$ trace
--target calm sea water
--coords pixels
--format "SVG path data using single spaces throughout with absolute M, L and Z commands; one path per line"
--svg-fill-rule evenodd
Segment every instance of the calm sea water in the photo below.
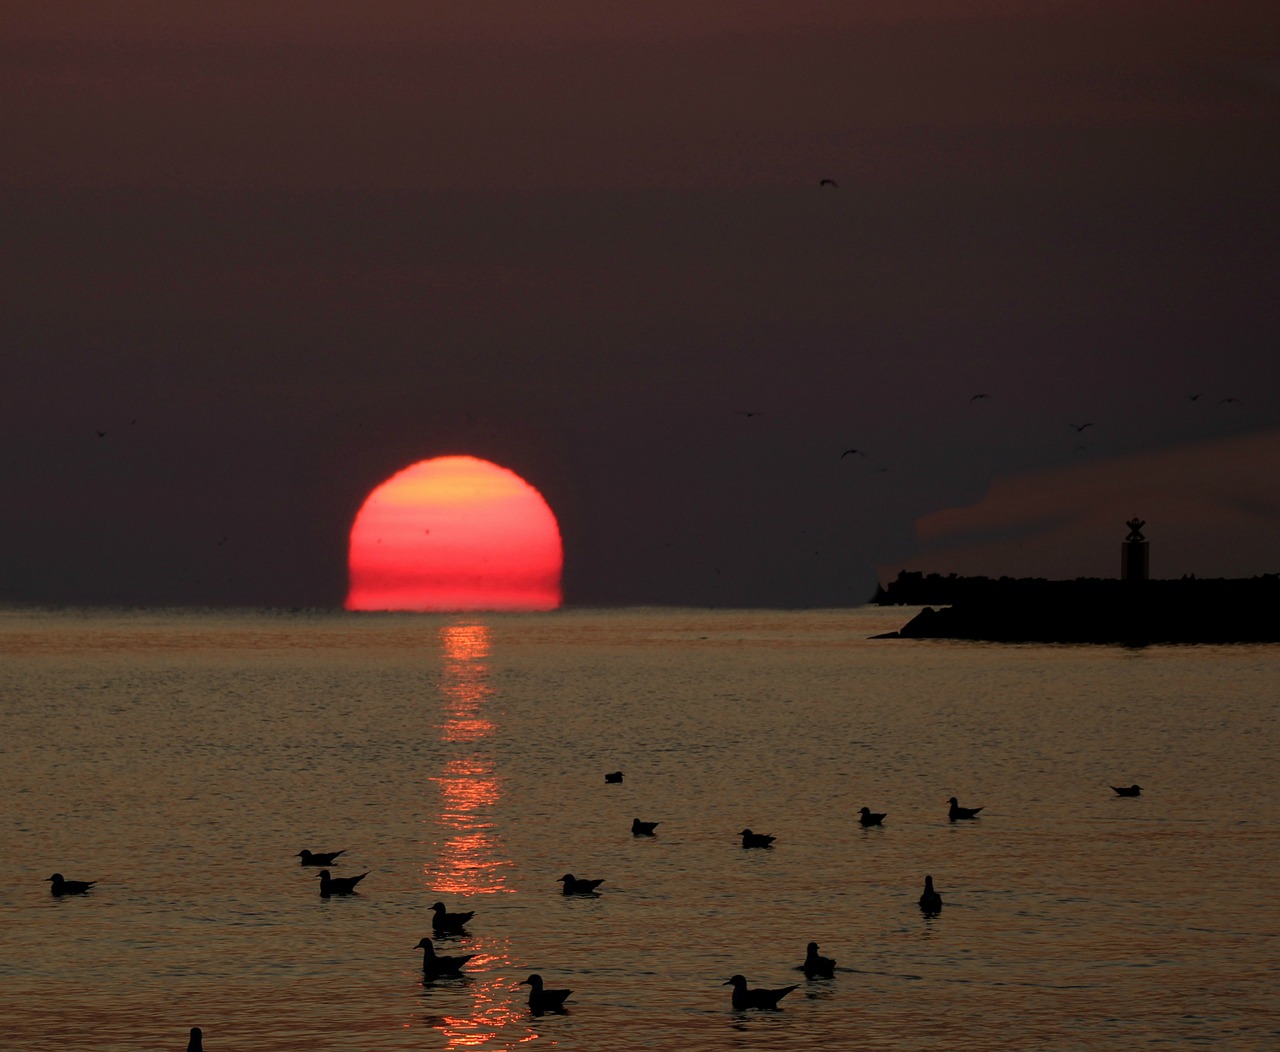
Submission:
M 569 1049 L 1277 1049 L 1277 900 L 1272 875 L 1280 849 L 1275 769 L 1280 647 L 1090 648 L 868 640 L 914 611 L 867 609 L 822 612 L 566 611 L 548 615 L 431 616 L 237 613 L 0 612 L 0 822 L 0 1047 L 7 1050 L 182 1050 L 189 1026 L 203 1026 L 208 1050 L 510 1049 L 523 1045 Z M 434 900 L 477 913 L 465 938 L 440 941 L 441 952 L 478 953 L 467 978 L 422 985 L 419 950 Z M 293 857 L 302 849 L 347 849 L 335 874 L 369 873 L 356 897 L 321 900 L 315 875 Z M 733 1013 L 724 980 L 741 971 L 754 987 L 799 984 L 778 1013 Z M 574 992 L 568 1015 L 532 1018 L 519 981 L 533 971 Z M 795 970 L 810 939 L 840 963 L 835 979 L 807 981 Z M 53 899 L 42 881 L 53 872 L 100 882 L 88 896 Z M 556 880 L 565 872 L 606 879 L 597 898 L 564 898 Z M 924 920 L 915 904 L 928 872 L 946 903 L 938 919 Z M 744 826 L 779 837 L 770 851 L 743 851 L 736 835 Z M 986 808 L 976 822 L 947 822 L 948 796 Z M 861 829 L 856 810 L 888 811 L 883 829 Z M 631 837 L 632 817 L 661 822 L 654 839 Z M 1140 799 L 1118 799 L 1108 785 L 1142 784 Z

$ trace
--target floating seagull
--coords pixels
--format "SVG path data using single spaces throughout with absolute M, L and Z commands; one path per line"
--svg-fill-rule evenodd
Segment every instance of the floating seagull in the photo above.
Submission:
M 1111 787 L 1117 795 L 1124 797 L 1135 797 L 1140 796 L 1142 789 L 1139 785 L 1135 784 L 1128 787 L 1119 787 L 1113 786 Z
M 776 840 L 776 836 L 753 833 L 748 827 L 741 831 L 742 845 L 745 848 L 767 848 Z
M 530 975 L 527 979 L 522 981 L 520 985 L 531 985 L 528 1001 L 531 1012 L 535 1015 L 541 1015 L 547 1011 L 556 1012 L 564 1012 L 564 1002 L 573 991 L 566 989 L 545 989 L 542 977 L 536 973 Z
M 860 824 L 864 827 L 877 826 L 881 826 L 883 820 L 887 815 L 887 813 L 873 813 L 864 805 L 860 810 Z
M 328 866 L 334 864 L 338 856 L 345 853 L 345 849 L 340 851 L 314 853 L 304 848 L 295 856 L 301 859 L 300 866 Z
M 623 780 L 623 775 L 622 771 L 616 771 L 605 774 L 605 782 L 608 784 L 620 784 Z
M 941 895 L 934 889 L 932 876 L 926 874 L 924 889 L 919 900 L 919 906 L 925 917 L 933 917 L 939 915 L 942 907 Z
M 1079 433 L 1091 426 L 1095 425 L 1091 422 L 1077 425 L 1073 423 L 1069 424 L 1068 426 L 1074 429 Z
M 863 451 L 855 448 L 850 448 L 841 453 L 841 459 L 847 455 L 854 454 L 866 457 L 867 454 Z
M 187 1052 L 203 1052 L 202 1037 L 202 1031 L 200 1027 L 192 1027 L 190 1030 L 189 1042 L 187 1048 Z
M 807 946 L 805 962 L 797 968 L 805 973 L 806 978 L 834 978 L 835 960 L 818 954 L 818 943 L 810 942 Z
M 958 804 L 957 798 L 953 796 L 949 800 L 949 817 L 951 821 L 955 821 L 959 819 L 972 819 L 976 818 L 983 807 L 972 808 L 960 807 Z
M 87 893 L 98 882 L 94 881 L 84 881 L 66 880 L 60 873 L 56 873 L 46 880 L 51 883 L 51 895 L 58 896 Z
M 733 985 L 732 1003 L 733 1009 L 739 1011 L 751 1008 L 766 1010 L 779 1010 L 778 1001 L 798 987 L 794 985 L 778 989 L 748 989 L 745 977 L 738 973 L 722 985 Z
M 835 180 L 828 178 L 822 178 L 819 183 L 820 187 L 824 187 L 829 186 L 834 188 L 838 188 L 838 184 Z
M 348 877 L 333 878 L 327 869 L 323 869 L 317 875 L 320 881 L 320 895 L 327 898 L 333 895 L 349 895 L 355 893 L 357 884 L 367 876 L 368 872 L 356 876 Z
M 461 932 L 465 924 L 474 917 L 474 911 L 462 913 L 447 913 L 443 902 L 435 902 L 431 908 L 434 912 L 432 924 L 434 930 L 437 934 L 444 933 L 456 933 Z
M 444 956 L 436 954 L 431 939 L 423 937 L 415 948 L 423 949 L 423 959 L 422 968 L 425 976 L 450 975 L 460 974 L 462 968 L 477 954 L 472 954 L 452 956 Z
M 567 896 L 577 894 L 594 894 L 599 885 L 603 883 L 603 878 L 597 879 L 579 879 L 568 873 L 558 879 L 563 885 L 563 894 Z
M 631 832 L 637 836 L 653 836 L 658 822 L 648 822 L 642 821 L 638 818 L 633 818 Z

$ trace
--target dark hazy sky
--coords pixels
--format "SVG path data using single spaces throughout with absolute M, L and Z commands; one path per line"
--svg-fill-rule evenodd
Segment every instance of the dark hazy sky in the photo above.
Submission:
M 861 601 L 892 567 L 1066 576 L 1115 572 L 1126 517 L 1147 517 L 1156 576 L 1280 571 L 1280 214 L 1280 7 L 1273 2 L 655 2 L 119 2 L 93 6 L 67 0 L 7 10 L 0 48 L 0 354 L 0 602 L 339 604 L 345 594 L 345 534 L 366 492 L 397 469 L 434 454 L 475 453 L 518 471 L 545 494 L 562 523 L 568 602 L 829 605 Z

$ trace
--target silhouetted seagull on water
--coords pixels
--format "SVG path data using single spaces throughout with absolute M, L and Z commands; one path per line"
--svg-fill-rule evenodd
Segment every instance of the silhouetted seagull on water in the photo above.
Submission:
M 336 878 L 332 877 L 326 868 L 317 875 L 320 881 L 320 895 L 327 898 L 333 895 L 349 895 L 356 892 L 356 885 L 367 876 L 368 872 L 356 876 Z
M 755 833 L 748 828 L 745 828 L 740 833 L 743 848 L 768 848 L 776 840 L 775 836 Z
M 520 985 L 527 985 L 531 986 L 528 1001 L 531 1012 L 535 1015 L 541 1015 L 546 1012 L 563 1012 L 565 1001 L 573 991 L 566 989 L 545 989 L 542 977 L 536 973 L 530 975 L 527 979 L 522 981 Z
M 833 978 L 836 963 L 834 959 L 819 955 L 817 951 L 819 947 L 815 941 L 807 944 L 806 958 L 802 965 L 797 968 L 805 973 L 806 978 Z
M 301 859 L 300 866 L 328 866 L 334 864 L 336 859 L 346 850 L 314 853 L 304 848 L 295 856 Z
M 882 825 L 883 820 L 887 815 L 887 813 L 874 813 L 870 811 L 868 807 L 864 806 L 859 810 L 860 818 L 860 823 L 863 827 L 878 826 Z
M 65 880 L 61 873 L 56 873 L 46 880 L 51 883 L 50 891 L 52 895 L 58 896 L 87 893 L 98 882 L 94 881 L 85 881 Z
M 780 1010 L 777 1003 L 785 996 L 799 987 L 793 985 L 778 989 L 748 989 L 745 977 L 738 973 L 722 985 L 733 985 L 732 1004 L 734 1010 L 745 1010 L 751 1008 L 766 1010 Z
M 924 889 L 919 900 L 919 906 L 923 914 L 927 917 L 934 917 L 941 913 L 942 903 L 940 894 L 934 889 L 932 876 L 926 874 Z
M 1113 786 L 1111 787 L 1116 794 L 1123 797 L 1135 797 L 1140 796 L 1142 789 L 1139 785 L 1135 784 L 1128 787 L 1119 787 Z
M 436 934 L 447 933 L 457 933 L 461 932 L 465 924 L 474 917 L 474 911 L 462 913 L 447 913 L 443 902 L 435 902 L 431 908 L 434 913 L 432 922 L 433 930 Z
M 949 800 L 949 820 L 954 821 L 961 819 L 972 819 L 976 818 L 983 807 L 971 808 L 962 807 L 958 805 L 957 797 L 952 796 Z
M 638 818 L 633 818 L 631 832 L 637 836 L 652 836 L 659 822 L 648 822 L 642 821 Z
M 623 780 L 623 772 L 621 771 L 612 772 L 606 773 L 604 777 L 607 784 L 620 784 Z
M 558 879 L 563 885 L 563 892 L 565 896 L 579 894 L 594 894 L 599 885 L 603 883 L 603 878 L 597 879 L 579 879 L 568 873 Z
M 187 1052 L 203 1052 L 202 1037 L 202 1031 L 200 1027 L 192 1027 L 190 1030 L 189 1042 L 187 1048 Z
M 461 969 L 476 955 L 472 954 L 452 956 L 444 956 L 436 954 L 431 939 L 423 937 L 415 948 L 423 949 L 423 959 L 422 968 L 425 976 L 431 977 L 441 975 L 456 975 L 461 973 Z

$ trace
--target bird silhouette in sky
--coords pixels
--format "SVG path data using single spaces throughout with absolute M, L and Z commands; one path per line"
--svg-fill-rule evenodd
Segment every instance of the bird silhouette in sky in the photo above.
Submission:
M 990 395 L 987 393 L 976 393 L 971 396 L 970 402 L 981 400 L 989 399 Z
M 854 454 L 866 457 L 865 452 L 855 448 L 851 448 L 844 451 L 841 455 L 841 459 L 847 455 Z
M 1219 404 L 1223 404 L 1236 403 L 1241 400 L 1233 396 L 1223 397 L 1219 402 Z
M 748 418 L 765 415 L 760 411 L 734 410 L 738 415 L 742 415 Z
M 1085 429 L 1095 425 L 1091 422 L 1080 424 L 1079 425 L 1072 423 L 1068 425 L 1079 433 Z
M 1187 396 L 1189 401 L 1194 402 L 1198 401 L 1202 397 L 1202 393 L 1198 393 Z
M 838 188 L 838 184 L 835 180 L 828 178 L 822 178 L 819 183 L 820 187 L 824 187 L 829 186 L 834 188 Z

